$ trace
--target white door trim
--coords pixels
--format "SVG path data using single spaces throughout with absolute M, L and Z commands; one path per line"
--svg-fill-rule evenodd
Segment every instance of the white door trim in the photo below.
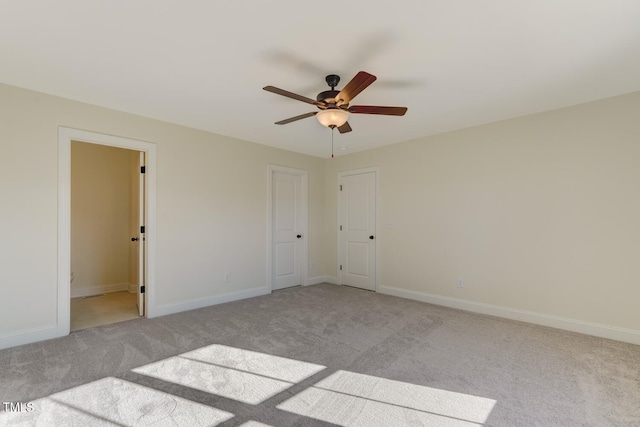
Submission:
M 336 191 L 338 201 L 337 204 L 337 222 L 338 226 L 336 231 L 337 235 L 337 259 L 336 270 L 337 284 L 343 285 L 342 272 L 339 267 L 342 260 L 342 249 L 340 243 L 340 231 L 339 227 L 342 216 L 342 199 L 339 194 L 340 190 L 339 188 L 342 184 L 343 178 L 347 176 L 373 172 L 375 175 L 375 198 L 376 230 L 374 242 L 375 246 L 375 292 L 379 290 L 380 274 L 381 269 L 380 264 L 380 254 L 381 250 L 380 239 L 381 235 L 380 196 L 380 169 L 378 165 L 371 167 L 338 172 L 338 187 Z
M 70 334 L 70 266 L 71 262 L 70 245 L 71 216 L 70 211 L 71 177 L 71 141 L 77 141 L 116 147 L 145 152 L 147 162 L 146 173 L 147 181 L 146 204 L 147 208 L 145 229 L 146 241 L 146 287 L 147 317 L 154 317 L 156 312 L 155 293 L 156 267 L 156 145 L 152 143 L 92 132 L 63 127 L 59 127 L 58 156 L 58 272 L 57 285 L 58 289 L 57 336 L 64 336 Z
M 273 289 L 273 210 L 273 176 L 274 172 L 281 172 L 301 176 L 302 217 L 300 226 L 303 237 L 301 247 L 301 252 L 300 256 L 301 260 L 300 271 L 302 285 L 308 285 L 308 230 L 308 171 L 270 164 L 267 164 L 267 171 L 268 176 L 267 181 L 267 256 L 266 272 L 267 274 L 266 281 L 270 293 Z
M 137 268 L 137 301 L 139 316 L 145 316 L 146 312 L 146 287 L 144 295 L 141 289 L 145 286 L 146 274 L 145 268 L 146 236 L 146 231 L 142 233 L 140 227 L 146 223 L 146 202 L 145 198 L 146 186 L 146 154 L 141 151 L 137 153 L 139 156 L 137 169 L 136 173 L 138 177 L 138 216 L 136 224 L 136 234 L 138 238 Z M 145 173 L 141 173 L 143 168 L 145 168 Z

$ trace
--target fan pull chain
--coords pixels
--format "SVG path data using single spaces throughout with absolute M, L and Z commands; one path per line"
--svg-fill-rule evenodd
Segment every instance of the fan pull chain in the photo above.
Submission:
M 334 134 L 335 126 L 331 128 L 331 141 L 332 143 L 331 158 L 334 158 Z

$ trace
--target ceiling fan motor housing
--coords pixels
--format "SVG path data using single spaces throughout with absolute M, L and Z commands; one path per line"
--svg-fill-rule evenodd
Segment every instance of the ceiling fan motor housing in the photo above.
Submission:
M 325 77 L 326 82 L 331 88 L 331 90 L 325 91 L 318 94 L 316 99 L 318 102 L 322 102 L 326 104 L 328 108 L 334 108 L 336 101 L 336 96 L 341 92 L 334 89 L 338 84 L 340 80 L 340 76 L 334 74 L 330 74 Z M 347 104 L 342 107 L 346 108 Z M 324 109 L 319 106 L 318 108 Z
M 318 94 L 316 100 L 320 102 L 324 102 L 328 104 L 335 104 L 336 100 L 335 101 L 335 97 L 341 92 L 337 90 L 327 90 L 329 91 L 324 91 Z

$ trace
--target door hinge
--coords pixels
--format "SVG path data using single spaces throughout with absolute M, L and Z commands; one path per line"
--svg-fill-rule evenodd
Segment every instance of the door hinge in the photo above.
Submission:
M 341 232 L 343 228 L 341 224 L 339 227 L 341 228 L 339 228 Z
M 343 185 L 339 185 L 339 190 L 342 191 L 343 191 Z
M 140 291 L 141 293 L 145 293 L 145 286 L 143 286 L 145 285 L 141 286 Z
M 140 229 L 140 233 L 145 233 L 145 226 L 141 226 Z
M 341 264 L 339 268 L 340 270 L 341 272 L 343 268 Z
M 146 166 L 141 166 L 141 170 L 139 171 L 143 174 L 146 173 Z

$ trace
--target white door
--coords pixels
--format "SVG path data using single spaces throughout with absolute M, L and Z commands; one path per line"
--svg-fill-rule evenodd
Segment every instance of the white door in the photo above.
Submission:
M 341 176 L 339 182 L 340 198 L 339 251 L 339 274 L 342 284 L 369 290 L 375 290 L 376 276 L 376 171 Z
M 280 289 L 293 286 L 301 285 L 301 261 L 302 243 L 304 238 L 303 232 L 302 179 L 301 175 L 288 173 L 280 171 L 272 171 L 272 238 L 273 242 L 272 253 L 272 289 Z
M 139 163 L 140 169 L 138 187 L 138 260 L 137 264 L 138 270 L 138 306 L 139 316 L 145 316 L 145 273 L 145 235 L 144 231 L 145 221 L 145 180 L 146 176 L 145 171 L 145 152 L 139 152 Z

